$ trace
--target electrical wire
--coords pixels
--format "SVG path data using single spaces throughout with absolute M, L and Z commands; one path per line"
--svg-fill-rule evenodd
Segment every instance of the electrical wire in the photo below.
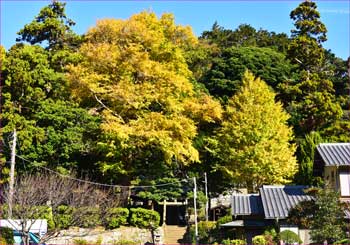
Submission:
M 171 185 L 182 182 L 185 180 L 180 180 L 172 182 L 160 184 L 152 185 L 121 185 L 107 184 L 90 181 L 72 177 L 72 176 L 62 174 L 49 168 L 42 166 L 33 164 L 31 161 L 23 157 L 16 154 L 15 156 L 23 160 L 24 161 L 31 163 L 36 167 L 43 169 L 47 171 L 55 174 L 61 177 L 70 179 L 72 180 L 90 184 L 95 185 L 107 187 L 111 187 L 128 188 L 132 189 L 137 188 L 144 188 L 159 187 Z

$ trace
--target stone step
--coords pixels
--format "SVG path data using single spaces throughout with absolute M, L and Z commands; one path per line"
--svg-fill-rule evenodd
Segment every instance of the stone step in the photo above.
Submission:
M 179 244 L 184 244 L 189 242 L 185 239 L 184 235 L 185 236 L 187 229 L 187 227 L 185 226 L 167 225 L 164 228 L 164 244 L 168 245 Z

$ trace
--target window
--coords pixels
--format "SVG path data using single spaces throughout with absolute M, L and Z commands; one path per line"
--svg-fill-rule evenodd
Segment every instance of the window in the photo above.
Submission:
M 344 172 L 339 174 L 340 180 L 341 196 L 350 196 L 350 173 L 346 173 Z

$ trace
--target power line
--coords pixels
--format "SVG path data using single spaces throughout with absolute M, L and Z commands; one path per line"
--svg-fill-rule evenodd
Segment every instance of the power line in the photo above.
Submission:
M 43 166 L 37 165 L 34 164 L 35 165 L 34 166 L 38 167 L 47 171 L 55 174 L 61 177 L 70 179 L 72 180 L 95 185 L 107 187 L 112 187 L 127 188 L 127 187 L 132 189 L 137 188 L 145 188 L 158 187 L 172 185 L 178 183 L 180 183 L 184 180 L 180 180 L 172 182 L 162 184 L 150 185 L 136 185 L 138 186 L 132 185 L 128 185 L 130 186 L 125 185 L 121 185 L 107 184 L 90 181 L 72 177 L 68 175 L 62 174 L 49 168 Z M 16 154 L 15 156 L 25 161 L 33 164 L 33 162 L 23 157 Z

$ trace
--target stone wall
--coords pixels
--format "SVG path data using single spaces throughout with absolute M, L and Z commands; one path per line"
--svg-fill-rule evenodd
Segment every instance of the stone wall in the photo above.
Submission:
M 77 244 L 82 242 L 86 242 L 86 244 L 139 244 L 152 243 L 151 231 L 147 229 L 140 229 L 136 227 L 122 227 L 112 230 L 106 230 L 103 228 L 88 229 L 78 228 L 72 228 L 68 230 L 64 230 L 60 232 L 60 235 L 47 241 L 46 244 L 56 244 L 65 245 Z M 161 239 L 163 236 L 163 232 L 162 228 L 158 228 L 156 233 L 160 234 Z M 162 245 L 162 240 L 158 242 Z

